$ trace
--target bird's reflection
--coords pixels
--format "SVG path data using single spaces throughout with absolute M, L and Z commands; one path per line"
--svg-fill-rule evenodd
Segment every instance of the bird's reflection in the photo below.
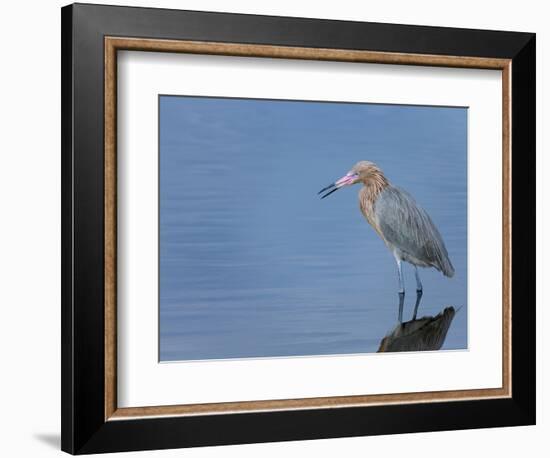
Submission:
M 419 298 L 417 298 L 413 320 L 406 322 L 399 322 L 381 341 L 377 352 L 423 351 L 438 350 L 443 346 L 449 328 L 456 314 L 456 310 L 451 306 L 447 307 L 435 316 L 425 316 L 416 320 L 416 314 Z M 400 301 L 400 309 L 402 309 L 401 299 Z

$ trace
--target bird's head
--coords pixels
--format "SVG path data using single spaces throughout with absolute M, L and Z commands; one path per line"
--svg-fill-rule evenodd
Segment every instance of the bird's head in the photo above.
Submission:
M 357 183 L 362 183 L 367 185 L 372 181 L 386 180 L 380 168 L 375 164 L 369 161 L 360 161 L 353 166 L 343 177 L 321 190 L 318 194 L 321 194 L 328 190 L 328 192 L 321 196 L 322 199 L 343 187 L 353 185 Z

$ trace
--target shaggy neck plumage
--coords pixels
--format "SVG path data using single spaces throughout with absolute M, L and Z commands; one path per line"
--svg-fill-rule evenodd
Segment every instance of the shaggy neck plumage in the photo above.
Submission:
M 368 204 L 373 205 L 375 201 L 378 196 L 389 184 L 387 179 L 380 170 L 375 170 L 370 173 L 368 177 L 363 180 L 363 186 L 360 192 L 361 197 L 366 200 Z

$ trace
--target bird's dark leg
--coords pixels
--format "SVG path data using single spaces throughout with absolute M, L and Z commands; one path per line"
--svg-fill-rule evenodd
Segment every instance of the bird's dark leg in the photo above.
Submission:
M 398 270 L 398 293 L 400 294 L 404 294 L 405 292 L 404 285 L 404 281 L 402 269 L 402 263 L 400 259 L 396 257 L 396 259 Z
M 415 275 L 417 287 L 417 292 L 421 292 L 419 293 L 422 294 L 423 288 L 418 271 L 418 269 L 416 265 L 415 266 Z
M 402 323 L 404 300 L 405 294 L 400 292 L 399 294 L 398 292 L 399 299 L 398 318 L 399 323 Z
M 418 270 L 416 265 L 415 267 L 415 275 L 417 286 L 417 296 L 412 319 L 415 320 L 417 316 L 417 313 L 421 298 L 422 298 L 423 293 L 423 289 L 421 281 L 419 275 Z
M 416 320 L 418 308 L 423 294 L 422 290 L 417 290 L 417 294 L 415 306 L 413 315 L 412 320 Z
M 402 322 L 403 309 L 405 292 L 404 285 L 404 281 L 402 269 L 402 263 L 400 259 L 395 255 L 396 260 L 398 269 L 398 293 L 399 299 L 398 320 L 401 324 Z

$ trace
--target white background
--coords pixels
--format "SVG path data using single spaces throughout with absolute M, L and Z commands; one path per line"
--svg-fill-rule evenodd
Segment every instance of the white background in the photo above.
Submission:
M 502 223 L 501 198 L 502 186 L 501 72 L 492 70 L 397 66 L 352 63 L 240 58 L 221 56 L 196 56 L 168 53 L 123 52 L 118 59 L 118 196 L 119 202 L 118 227 L 118 401 L 120 407 L 356 395 L 501 387 L 502 383 L 501 279 Z M 468 286 L 468 351 L 422 352 L 414 354 L 373 354 L 296 358 L 264 358 L 158 364 L 158 115 L 158 93 L 172 94 L 234 96 L 254 98 L 325 100 L 458 106 L 468 106 Z
M 2 222 L 0 226 L 0 291 L 2 316 L 0 327 L 0 344 L 2 359 L 0 386 L 1 426 L 0 454 L 11 457 L 36 457 L 59 456 L 60 278 L 60 141 L 59 127 L 60 93 L 60 2 L 56 1 L 5 2 L 0 15 L 0 30 L 3 45 L 2 54 L 1 88 L 0 183 Z M 543 184 L 542 177 L 550 175 L 549 160 L 543 160 L 543 114 L 550 106 L 549 94 L 541 86 L 550 40 L 550 16 L 541 1 L 468 1 L 454 2 L 397 0 L 384 2 L 358 2 L 350 0 L 315 2 L 280 0 L 268 2 L 208 0 L 196 1 L 135 1 L 131 4 L 137 5 L 251 13 L 478 28 L 537 31 L 538 87 L 538 260 L 538 426 L 530 427 L 372 437 L 135 453 L 123 456 L 249 457 L 354 456 L 430 456 L 463 457 L 467 455 L 491 454 L 502 457 L 543 456 L 548 450 L 548 438 L 550 434 L 549 399 L 543 387 L 547 379 L 550 349 L 543 332 L 550 324 L 549 315 L 544 311 L 542 286 L 549 272 L 543 270 L 542 260 L 550 255 L 548 243 L 543 244 L 542 234 L 550 228 L 549 212 L 541 212 L 548 201 L 549 186 Z M 124 4 L 115 0 L 109 0 L 110 4 Z

